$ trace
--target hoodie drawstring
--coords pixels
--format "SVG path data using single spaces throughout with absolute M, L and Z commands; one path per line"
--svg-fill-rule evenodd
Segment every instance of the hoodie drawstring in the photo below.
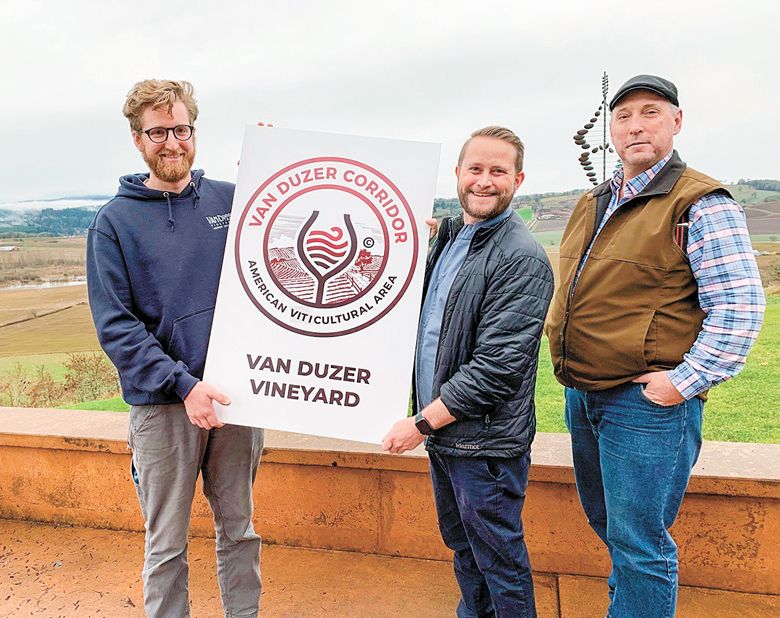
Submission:
M 190 184 L 191 187 L 195 196 L 194 198 L 193 209 L 197 209 L 200 198 L 200 195 L 194 182 L 191 181 Z
M 168 209 L 168 221 L 170 229 L 170 232 L 174 233 L 174 226 L 175 222 L 173 216 L 172 209 L 172 205 L 170 197 L 170 193 L 166 191 L 163 194 L 167 201 Z

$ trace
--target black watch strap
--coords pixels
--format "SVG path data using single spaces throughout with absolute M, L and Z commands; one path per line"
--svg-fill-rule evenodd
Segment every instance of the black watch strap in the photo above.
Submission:
M 418 430 L 423 435 L 430 435 L 434 431 L 429 423 L 422 414 L 422 412 L 418 412 L 414 417 L 414 421 L 416 426 Z

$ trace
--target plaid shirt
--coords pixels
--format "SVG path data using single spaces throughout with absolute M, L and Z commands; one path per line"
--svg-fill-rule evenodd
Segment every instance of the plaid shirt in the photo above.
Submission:
M 747 355 L 760 331 L 765 307 L 765 298 L 757 265 L 754 257 L 743 210 L 731 197 L 715 192 L 704 196 L 692 204 L 689 210 L 689 221 L 687 253 L 693 275 L 698 285 L 698 301 L 705 315 L 702 329 L 689 352 L 685 354 L 682 363 L 668 373 L 668 377 L 680 393 L 688 399 L 736 375 L 744 366 Z M 645 172 L 625 182 L 622 169 L 616 170 L 610 185 L 612 196 L 595 238 L 611 215 L 624 203 L 640 193 L 671 158 L 672 152 Z M 592 242 L 579 265 L 578 276 L 591 250 Z M 619 199 L 621 185 L 624 193 Z

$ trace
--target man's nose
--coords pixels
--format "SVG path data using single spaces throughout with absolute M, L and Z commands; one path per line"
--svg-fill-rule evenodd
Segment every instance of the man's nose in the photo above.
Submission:
M 476 180 L 476 183 L 480 186 L 487 186 L 492 183 L 492 179 L 490 175 L 489 171 L 483 171 Z
M 179 140 L 175 136 L 173 131 L 168 131 L 165 143 L 166 148 L 170 150 L 174 150 L 174 151 L 179 149 Z

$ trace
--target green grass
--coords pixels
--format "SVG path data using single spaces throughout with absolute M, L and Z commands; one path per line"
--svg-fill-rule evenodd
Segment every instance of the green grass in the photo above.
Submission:
M 534 237 L 543 247 L 556 246 L 560 245 L 561 238 L 563 234 L 563 230 L 559 231 L 533 232 L 532 233 Z
M 742 442 L 780 443 L 780 416 L 778 412 L 780 397 L 780 365 L 777 360 L 780 347 L 780 296 L 768 296 L 767 308 L 761 333 L 748 358 L 745 369 L 735 378 L 712 390 L 704 412 L 704 438 L 711 440 Z
M 752 204 L 759 205 L 769 198 L 775 200 L 780 199 L 780 192 L 755 189 L 748 185 L 731 185 L 728 189 L 736 201 L 742 204 Z
M 705 408 L 703 433 L 706 440 L 738 442 L 780 443 L 780 416 L 778 410 L 780 399 L 780 363 L 776 360 L 780 349 L 780 296 L 769 296 L 763 328 L 756 343 L 749 356 L 744 370 L 732 380 L 722 384 L 711 391 Z M 563 387 L 553 378 L 548 343 L 545 337 L 541 349 L 536 389 L 537 430 L 545 432 L 565 432 Z
M 521 219 L 526 223 L 532 219 L 532 211 L 530 207 L 525 207 L 523 208 L 519 208 L 514 211 L 521 217 Z
M 780 443 L 780 416 L 777 412 L 780 399 L 780 364 L 777 359 L 780 348 L 780 296 L 769 296 L 764 325 L 758 340 L 749 357 L 745 369 L 736 378 L 713 389 L 705 408 L 704 437 L 709 440 L 743 442 Z M 541 348 L 536 389 L 537 422 L 539 432 L 565 432 L 563 389 L 554 378 L 550 359 L 548 343 L 545 338 Z M 41 364 L 51 371 L 57 380 L 63 380 L 65 353 L 52 353 L 0 358 L 0 375 L 7 373 L 18 362 L 32 371 Z M 130 407 L 118 397 L 113 399 L 72 404 L 62 407 L 73 409 L 118 411 L 127 411 Z
M 564 387 L 557 382 L 554 376 L 549 350 L 549 340 L 544 336 L 540 350 L 535 396 L 537 425 L 537 431 L 562 433 L 567 431 L 564 420 Z
M 64 363 L 67 359 L 67 353 L 52 353 L 50 354 L 39 354 L 10 357 L 0 357 L 0 375 L 8 373 L 18 363 L 32 375 L 41 364 L 47 370 L 51 372 L 53 377 L 56 381 L 63 381 L 65 376 L 65 368 Z
M 129 410 L 130 406 L 123 401 L 121 397 L 117 397 L 111 399 L 86 402 L 61 406 L 62 409 L 89 410 L 119 412 L 125 412 Z

